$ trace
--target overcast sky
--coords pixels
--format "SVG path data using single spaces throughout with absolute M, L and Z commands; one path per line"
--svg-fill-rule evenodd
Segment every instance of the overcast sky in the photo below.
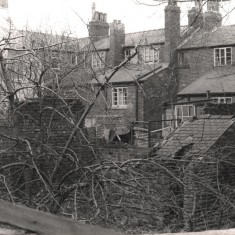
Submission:
M 102 12 L 107 13 L 108 22 L 111 22 L 115 19 L 120 20 L 125 24 L 126 32 L 133 32 L 159 28 L 164 27 L 164 4 L 157 6 L 152 6 L 140 5 L 136 3 L 136 0 L 9 0 L 9 12 L 15 26 L 20 29 L 27 25 L 32 29 L 36 30 L 40 28 L 46 28 L 56 30 L 58 34 L 62 31 L 70 29 L 75 34 L 80 37 L 84 37 L 88 35 L 85 23 L 88 23 L 91 18 L 91 8 L 92 2 L 96 2 L 96 10 Z M 221 13 L 227 16 L 223 19 L 225 24 L 235 24 L 235 0 L 231 0 L 222 6 Z M 187 10 L 192 7 L 193 3 L 185 3 L 180 5 L 183 13 L 181 15 L 183 24 L 187 24 Z M 138 1 L 150 4 L 156 5 L 156 1 L 150 0 L 138 0 Z M 228 15 L 229 11 L 233 12 Z

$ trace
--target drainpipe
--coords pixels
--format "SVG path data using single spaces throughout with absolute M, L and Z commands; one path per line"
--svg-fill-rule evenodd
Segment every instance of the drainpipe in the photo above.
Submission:
M 108 98 L 107 89 L 108 89 L 106 85 L 104 88 L 104 89 L 105 103 L 106 101 L 105 106 L 105 110 L 107 113 L 108 109 Z
M 137 122 L 138 120 L 138 110 L 139 112 L 138 105 L 139 102 L 138 97 L 138 83 L 135 83 L 136 88 L 135 91 L 136 95 L 135 93 L 136 98 L 135 107 L 135 114 L 136 118 L 135 118 Z

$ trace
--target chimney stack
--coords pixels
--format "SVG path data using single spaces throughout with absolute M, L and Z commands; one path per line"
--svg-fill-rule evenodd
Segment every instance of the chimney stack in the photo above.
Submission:
M 109 34 L 109 25 L 107 22 L 107 14 L 105 13 L 100 12 L 96 11 L 94 2 L 92 5 L 92 19 L 89 23 L 89 37 L 94 41 L 96 41 L 104 37 L 107 37 Z
M 8 0 L 0 0 L 0 8 L 8 8 Z
M 203 27 L 204 23 L 204 18 L 202 10 L 202 8 L 198 8 L 194 7 L 190 10 L 189 9 L 188 16 L 188 25 L 189 27 L 193 27 L 195 29 L 199 27 Z
M 122 60 L 123 62 L 124 56 L 123 50 L 123 46 L 125 43 L 125 27 L 123 23 L 122 24 L 120 20 L 114 20 L 113 23 L 110 24 L 110 46 L 109 57 L 108 62 L 109 60 L 109 65 L 112 67 L 119 65 Z
M 207 11 L 205 13 L 205 24 L 204 26 L 206 30 L 210 30 L 214 28 L 214 27 L 218 27 L 222 26 L 222 15 L 219 11 L 219 0 L 208 0 L 207 3 Z
M 166 62 L 170 62 L 175 56 L 176 49 L 180 42 L 180 9 L 177 5 L 177 0 L 168 0 L 168 4 L 165 9 L 165 56 L 164 54 L 165 60 Z

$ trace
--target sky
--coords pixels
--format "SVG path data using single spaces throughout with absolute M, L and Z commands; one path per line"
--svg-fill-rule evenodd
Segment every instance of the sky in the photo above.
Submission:
M 159 4 L 158 2 L 151 0 L 9 0 L 9 14 L 16 28 L 22 29 L 26 26 L 33 30 L 40 30 L 44 31 L 46 29 L 50 31 L 52 30 L 57 33 L 68 31 L 79 37 L 84 37 L 88 36 L 87 26 L 86 25 L 91 18 L 91 10 L 92 2 L 95 2 L 96 6 L 96 10 L 107 14 L 108 23 L 111 23 L 114 19 L 122 21 L 125 25 L 126 33 L 160 28 L 164 28 L 164 10 L 165 4 Z M 224 17 L 223 22 L 225 24 L 235 24 L 235 0 L 230 0 L 222 5 L 221 11 Z M 182 25 L 187 24 L 187 12 L 193 5 L 193 3 L 184 3 L 180 4 L 181 10 L 181 18 Z M 144 4 L 138 4 L 137 1 L 155 6 L 148 6 Z

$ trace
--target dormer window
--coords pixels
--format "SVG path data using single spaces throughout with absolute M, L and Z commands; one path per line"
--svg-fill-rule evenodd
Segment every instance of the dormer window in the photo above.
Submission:
M 143 47 L 140 52 L 141 56 L 142 56 L 142 60 L 146 63 L 154 63 L 159 62 L 159 50 L 158 48 L 150 47 Z
M 214 66 L 221 66 L 232 65 L 232 49 L 231 47 L 228 47 L 224 48 L 215 48 L 214 51 Z
M 105 52 L 94 52 L 92 55 L 92 68 L 96 69 L 97 68 L 103 68 L 105 65 Z

